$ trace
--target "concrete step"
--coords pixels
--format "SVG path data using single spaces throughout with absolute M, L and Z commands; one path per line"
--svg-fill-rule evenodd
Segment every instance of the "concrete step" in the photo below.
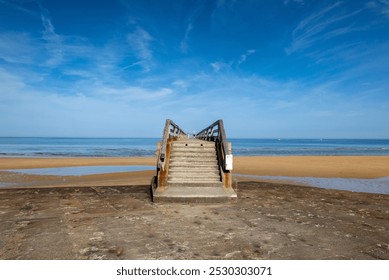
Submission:
M 190 172 L 201 173 L 219 173 L 219 169 L 217 166 L 213 166 L 193 167 L 181 167 L 179 166 L 175 167 L 171 167 L 171 165 L 168 172 L 172 174 L 177 172 L 186 173 Z
M 210 147 L 215 148 L 215 143 L 211 142 L 201 141 L 202 142 L 192 141 L 176 141 L 171 143 L 173 148 L 180 147 L 184 147 L 193 148 L 197 147 L 197 148 L 201 147 L 208 148 Z
M 177 155 L 170 155 L 170 161 L 177 160 L 183 160 L 181 161 L 188 160 L 192 161 L 196 160 L 202 162 L 200 161 L 207 160 L 213 160 L 217 161 L 217 159 L 216 155 L 210 156 L 202 156 L 198 154 L 184 155 L 181 154 Z
M 185 181 L 194 180 L 219 180 L 220 182 L 220 175 L 218 174 L 204 174 L 196 173 L 179 173 L 177 174 L 169 174 L 168 176 L 168 180 L 181 180 Z
M 184 161 L 182 162 L 188 161 L 192 161 L 190 162 L 196 161 L 200 162 L 205 161 L 217 161 L 217 157 L 215 156 L 208 156 L 190 155 L 186 156 L 182 155 L 175 155 L 170 157 L 170 162 L 175 161 Z
M 220 181 L 220 177 L 206 177 L 208 178 L 200 177 L 184 177 L 182 178 L 168 178 L 167 183 L 168 181 L 168 184 L 174 183 L 179 184 L 186 184 L 190 183 L 203 184 L 208 184 L 219 183 Z
M 216 145 L 215 143 L 209 142 L 192 143 L 176 142 L 172 142 L 171 144 L 173 148 L 202 148 L 206 149 L 211 148 L 215 149 Z
M 175 151 L 175 150 L 170 153 L 170 157 L 191 157 L 216 157 L 217 155 L 215 151 L 203 151 L 199 152 L 187 151 Z
M 193 182 L 194 183 L 205 182 L 212 183 L 221 182 L 220 180 L 220 176 L 210 176 L 204 177 L 192 175 L 188 176 L 180 177 L 169 177 L 168 175 L 168 182 L 174 183 L 178 183 L 182 182 L 183 183 L 189 183 Z
M 187 168 L 214 168 L 218 169 L 218 167 L 217 160 L 215 164 L 215 162 L 202 162 L 204 161 L 198 162 L 189 162 L 191 163 L 186 162 L 182 162 L 178 161 L 174 162 L 175 161 L 169 163 L 169 168 L 180 168 L 178 167 Z
M 208 173 L 200 172 L 176 172 L 170 173 L 169 171 L 168 176 L 168 178 L 181 178 L 186 179 L 186 178 L 190 179 L 201 178 L 219 178 L 220 180 L 220 174 L 217 172 L 206 172 Z
M 153 188 L 153 201 L 156 202 L 226 202 L 232 200 L 236 200 L 238 195 L 232 190 L 228 190 L 222 187 L 212 187 L 200 186 L 188 188 L 180 186 L 173 186 L 175 187 L 170 187 L 162 193 L 157 192 Z
M 170 152 L 170 156 L 181 155 L 187 156 L 192 155 L 196 155 L 205 157 L 210 156 L 216 157 L 216 152 L 215 150 L 207 151 L 193 152 L 195 151 L 184 151 L 186 150 L 178 151 L 174 150 Z
M 173 146 L 172 149 L 172 151 L 196 151 L 194 152 L 201 151 L 215 151 L 215 147 L 214 146 L 210 147 L 193 147 L 177 146 Z
M 190 174 L 196 174 L 204 176 L 213 175 L 218 175 L 219 177 L 219 170 L 215 169 L 169 169 L 169 176 L 187 176 Z
M 200 188 L 206 187 L 223 188 L 223 186 L 222 182 L 215 182 L 211 181 L 213 182 L 174 182 L 169 184 L 169 188 L 172 187 L 177 187 L 184 188 L 189 187 L 187 188 L 199 187 L 197 188 L 202 187 Z
M 217 164 L 218 162 L 216 158 L 217 157 L 184 157 L 180 156 L 180 157 L 177 156 L 175 157 L 170 158 L 170 163 L 178 163 L 182 164 L 189 163 L 203 163 L 207 162 L 208 163 L 212 163 Z

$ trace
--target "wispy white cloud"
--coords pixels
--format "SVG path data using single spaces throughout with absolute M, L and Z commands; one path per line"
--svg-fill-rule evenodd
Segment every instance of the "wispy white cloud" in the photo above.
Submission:
M 229 69 L 231 68 L 231 64 L 230 63 L 226 63 L 222 61 L 215 61 L 217 62 L 210 63 L 211 68 L 212 66 L 213 71 L 217 73 L 218 72 L 224 69 Z
M 172 85 L 177 88 L 181 89 L 185 89 L 188 88 L 188 84 L 185 80 L 179 79 L 174 81 L 173 81 Z
M 153 52 L 151 47 L 151 43 L 154 39 L 148 32 L 138 25 L 135 30 L 127 35 L 127 41 L 134 52 L 137 59 L 139 59 L 138 63 L 143 67 L 145 71 L 149 71 L 151 67 L 153 55 Z
M 352 11 L 348 13 L 344 13 L 336 9 L 343 4 L 341 2 L 337 2 L 319 11 L 302 20 L 293 31 L 291 46 L 285 49 L 286 53 L 289 54 L 304 50 L 320 42 L 355 31 L 361 30 L 361 28 L 357 28 L 352 25 L 353 24 L 345 26 L 345 20 L 359 14 L 361 10 Z M 338 24 L 344 25 L 338 28 Z
M 0 83 L 2 86 L 2 94 L 0 94 L 0 97 L 4 97 L 7 93 L 11 92 L 11 96 L 13 92 L 22 88 L 25 86 L 24 82 L 17 76 L 9 72 L 2 68 L 0 68 Z
M 28 15 L 35 17 L 40 17 L 40 14 L 35 11 L 28 9 L 24 7 L 15 1 L 11 2 L 10 1 L 0 0 L 0 4 L 6 5 L 7 6 L 13 9 Z
M 247 50 L 245 54 L 242 54 L 240 58 L 237 62 L 237 64 L 238 66 L 246 61 L 249 56 L 253 55 L 256 51 L 257 50 L 252 49 L 248 49 L 250 50 Z
M 36 135 L 43 132 L 52 136 L 159 136 L 164 122 L 155 121 L 170 118 L 178 121 L 184 127 L 192 130 L 208 124 L 218 118 L 224 118 L 230 137 L 312 137 L 312 129 L 307 131 L 306 127 L 320 127 L 323 137 L 330 135 L 335 123 L 340 132 L 337 136 L 347 136 L 352 130 L 346 125 L 357 122 L 361 131 L 368 127 L 368 122 L 364 119 L 372 120 L 372 115 L 382 117 L 375 121 L 383 127 L 387 127 L 384 121 L 388 117 L 387 108 L 376 106 L 383 101 L 358 102 L 357 98 L 363 98 L 365 94 L 364 89 L 355 87 L 352 100 L 340 93 L 345 90 L 342 80 L 332 81 L 313 81 L 293 80 L 288 82 L 266 78 L 257 75 L 241 76 L 233 72 L 203 73 L 194 76 L 189 74 L 176 75 L 169 87 L 160 86 L 169 83 L 162 81 L 158 82 L 159 86 L 148 86 L 146 82 L 120 83 L 113 83 L 109 81 L 86 78 L 84 83 L 75 84 L 65 95 L 52 89 L 37 89 L 29 85 L 25 80 L 25 75 L 19 75 L 0 68 L 0 82 L 2 86 L 0 97 L 0 124 L 3 134 L 11 135 L 13 131 L 23 131 L 24 135 Z M 241 126 L 246 123 L 250 124 L 250 129 L 246 131 Z M 129 122 L 134 116 L 142 122 Z M 381 94 L 382 91 L 372 92 L 371 95 Z M 108 130 L 101 131 L 103 125 Z M 141 131 L 146 126 L 148 131 Z M 354 112 L 360 112 L 357 117 Z M 342 120 L 341 124 L 335 120 Z M 163 78 L 157 75 L 156 79 Z M 181 94 L 184 89 L 186 94 Z
M 39 48 L 37 43 L 29 34 L 25 33 L 6 32 L 4 33 L 0 33 L 0 58 L 9 63 L 27 64 L 31 64 L 37 61 L 35 58 L 39 53 Z
M 160 136 L 164 118 L 172 118 L 188 129 L 197 129 L 219 118 L 224 119 L 230 136 L 249 137 L 310 137 L 317 129 L 323 136 L 350 137 L 353 131 L 363 137 L 372 120 L 382 127 L 375 131 L 388 130 L 388 87 L 384 76 L 388 64 L 387 46 L 381 45 L 382 49 L 378 52 L 377 45 L 346 40 L 343 44 L 335 44 L 329 48 L 310 48 L 318 43 L 358 30 L 357 11 L 349 11 L 339 2 L 302 20 L 296 26 L 290 48 L 290 53 L 305 51 L 303 56 L 311 58 L 318 64 L 339 67 L 342 71 L 329 71 L 334 68 L 321 67 L 319 71 L 328 73 L 307 78 L 279 77 L 278 73 L 269 72 L 261 74 L 248 62 L 266 54 L 256 43 L 242 42 L 242 48 L 220 52 L 220 59 L 208 60 L 209 54 L 203 57 L 199 54 L 190 55 L 174 54 L 174 62 L 160 71 L 156 67 L 158 54 L 153 42 L 171 43 L 149 33 L 144 26 L 153 26 L 154 21 L 141 25 L 146 19 L 133 20 L 121 30 L 125 35 L 113 38 L 106 35 L 104 43 L 94 43 L 94 39 L 61 34 L 55 28 L 56 21 L 42 8 L 36 21 L 41 23 L 42 36 L 34 37 L 32 33 L 0 32 L 0 135 L 37 135 L 44 133 L 49 136 Z M 176 50 L 181 41 L 181 52 L 195 51 L 191 38 L 201 27 L 196 25 L 195 18 L 188 18 L 171 46 Z M 228 1 L 219 1 L 219 9 L 229 9 L 240 2 Z M 229 20 L 228 16 L 219 10 L 220 19 Z M 349 125 L 355 123 L 359 126 L 349 129 Z M 333 134 L 334 125 L 340 131 Z M 373 77 L 365 78 L 368 72 Z M 128 33 L 128 25 L 133 32 Z M 229 56 L 233 50 L 235 55 Z
M 203 3 L 199 3 L 199 5 L 196 5 L 195 9 L 193 10 L 187 18 L 186 22 L 186 26 L 184 36 L 180 43 L 180 46 L 179 46 L 182 53 L 187 54 L 189 50 L 189 38 L 190 34 L 194 29 L 196 20 L 203 8 Z
M 193 23 L 191 22 L 189 22 L 185 31 L 185 34 L 183 39 L 180 44 L 180 48 L 182 53 L 187 53 L 189 48 L 188 45 L 189 35 L 190 33 L 193 29 Z
M 46 42 L 46 47 L 51 56 L 46 62 L 48 66 L 55 66 L 63 62 L 63 58 L 62 39 L 60 35 L 56 33 L 49 14 L 48 10 L 42 6 L 41 2 L 39 5 L 41 12 L 41 19 L 43 27 L 43 38 Z
M 287 5 L 291 3 L 296 3 L 301 5 L 305 4 L 304 0 L 284 0 L 284 5 Z
M 2 87 L 0 94 L 0 136 L 91 136 L 105 136 L 109 135 L 122 136 L 156 136 L 160 134 L 160 129 L 155 121 L 161 118 L 160 114 L 164 112 L 164 105 L 166 101 L 171 99 L 175 92 L 169 88 L 151 88 L 139 86 L 129 86 L 110 85 L 101 81 L 90 82 L 86 84 L 75 85 L 64 94 L 52 88 L 38 89 L 25 82 L 25 76 L 12 73 L 0 67 L 0 83 Z M 135 118 L 141 120 L 141 122 L 128 121 Z M 153 131 L 153 127 L 158 127 L 157 132 Z
M 236 5 L 237 0 L 218 0 L 216 3 L 216 9 L 215 7 L 216 11 L 218 9 L 224 9 L 233 10 L 235 7 L 235 3 Z
M 169 88 L 163 88 L 151 89 L 143 87 L 137 86 L 129 86 L 121 88 L 118 87 L 108 86 L 97 87 L 94 94 L 100 98 L 107 98 L 110 100 L 115 100 L 123 102 L 140 101 L 144 101 L 151 100 L 155 101 L 169 96 L 173 94 L 173 90 Z
M 366 6 L 371 9 L 372 9 L 385 16 L 389 18 L 389 0 L 376 0 L 374 1 L 370 1 L 366 3 Z
M 254 54 L 255 54 L 256 50 L 254 49 L 250 49 L 243 53 L 238 59 L 230 60 L 229 62 L 225 62 L 222 60 L 216 61 L 210 64 L 210 65 L 215 73 L 219 72 L 223 70 L 229 70 L 237 68 L 248 59 L 248 57 Z

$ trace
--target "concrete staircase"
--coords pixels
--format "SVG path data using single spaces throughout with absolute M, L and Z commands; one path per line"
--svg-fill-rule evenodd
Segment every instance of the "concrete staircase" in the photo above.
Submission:
M 216 151 L 215 150 L 215 143 L 199 140 L 184 140 L 179 141 L 173 141 L 171 151 L 169 165 L 168 182 L 169 186 L 184 186 L 188 187 L 193 186 L 216 186 L 214 187 L 221 186 L 221 181 Z
M 224 187 L 220 173 L 215 142 L 206 141 L 194 139 L 182 139 L 171 142 L 170 156 L 168 165 L 167 188 L 163 193 L 159 193 L 154 194 L 154 200 L 161 201 L 161 200 L 172 201 L 203 201 L 208 202 L 224 201 L 232 198 L 236 198 L 236 194 L 232 189 L 228 189 Z

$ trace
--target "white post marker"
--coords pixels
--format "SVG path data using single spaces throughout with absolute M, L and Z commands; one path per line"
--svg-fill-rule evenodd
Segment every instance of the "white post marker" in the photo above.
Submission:
M 227 156 L 226 154 L 225 163 L 225 169 L 228 170 L 232 170 L 233 168 L 233 156 L 232 154 L 228 154 Z

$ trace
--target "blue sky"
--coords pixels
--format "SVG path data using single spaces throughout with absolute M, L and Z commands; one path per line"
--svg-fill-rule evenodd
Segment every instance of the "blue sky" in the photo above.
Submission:
M 0 136 L 133 137 L 161 137 L 165 118 L 171 118 L 187 132 L 198 131 L 218 119 L 224 119 L 228 137 L 299 138 L 389 138 L 389 0 L 310 1 L 306 0 L 218 0 L 130 1 L 120 0 L 92 1 L 81 0 L 60 1 L 0 0 Z

